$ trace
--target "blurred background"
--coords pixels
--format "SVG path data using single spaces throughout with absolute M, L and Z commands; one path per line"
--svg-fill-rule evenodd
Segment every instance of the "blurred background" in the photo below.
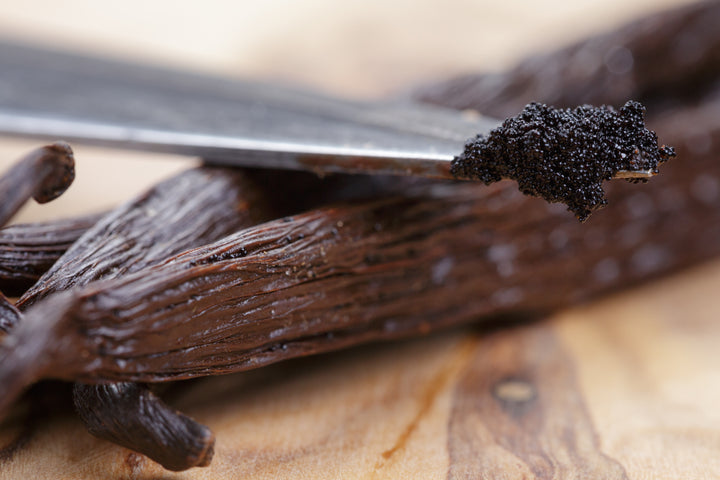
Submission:
M 0 38 L 7 40 L 217 74 L 303 85 L 344 97 L 369 98 L 399 94 L 414 86 L 448 78 L 461 73 L 500 70 L 535 52 L 549 50 L 611 28 L 669 6 L 690 3 L 686 0 L 596 0 L 528 2 L 502 2 L 483 0 L 401 0 L 390 2 L 378 0 L 336 2 L 329 0 L 204 1 L 130 0 L 119 2 L 26 0 L 0 3 Z M 77 212 L 111 207 L 175 171 L 186 167 L 191 160 L 169 156 L 110 151 L 76 145 L 77 182 L 63 197 L 42 207 L 31 202 L 13 221 L 17 222 L 52 218 Z M 0 137 L 0 171 L 39 142 Z

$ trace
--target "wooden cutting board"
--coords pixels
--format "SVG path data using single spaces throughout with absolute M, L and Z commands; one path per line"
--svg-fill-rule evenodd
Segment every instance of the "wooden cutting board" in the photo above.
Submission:
M 0 430 L 0 478 L 147 479 L 334 478 L 611 479 L 720 479 L 720 295 L 720 263 L 716 262 L 660 281 L 546 318 L 504 329 L 472 327 L 421 339 L 366 346 L 343 352 L 287 362 L 253 372 L 192 382 L 168 393 L 172 403 L 217 432 L 216 454 L 211 467 L 172 474 L 131 451 L 91 437 L 71 412 L 33 421 L 19 408 L 16 420 Z

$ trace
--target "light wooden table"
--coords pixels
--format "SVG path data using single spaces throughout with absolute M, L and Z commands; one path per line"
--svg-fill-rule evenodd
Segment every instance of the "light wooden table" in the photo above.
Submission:
M 216 431 L 217 453 L 211 466 L 173 475 L 135 453 L 91 437 L 72 414 L 53 416 L 29 427 L 20 414 L 0 430 L 0 479 L 319 478 L 578 478 L 685 479 L 720 478 L 720 295 L 720 263 L 713 263 L 558 314 L 539 322 L 496 331 L 469 327 L 422 339 L 367 346 L 320 357 L 297 360 L 238 375 L 201 380 L 171 392 L 170 402 Z M 588 2 L 574 6 L 534 7 L 455 1 L 450 4 L 429 2 L 400 2 L 384 8 L 380 2 L 348 3 L 343 9 L 326 0 L 298 4 L 276 1 L 240 7 L 233 3 L 203 2 L 202 9 L 180 2 L 157 2 L 143 11 L 140 1 L 101 9 L 96 2 L 36 2 L 0 6 L 0 26 L 7 35 L 123 54 L 145 45 L 146 60 L 191 64 L 200 68 L 297 81 L 355 95 L 379 94 L 416 79 L 438 77 L 451 71 L 503 66 L 525 52 L 581 36 L 661 5 L 654 2 Z M 30 206 L 18 220 L 38 219 L 113 206 L 161 178 L 188 165 L 183 159 L 113 152 L 78 146 L 78 182 L 65 197 L 46 206 Z M 12 139 L 0 142 L 2 167 L 35 143 Z M 296 40 L 292 32 L 308 32 L 306 41 Z M 130 164 L 141 174 L 128 175 Z M 159 14 L 170 8 L 164 24 Z M 398 18 L 406 19 L 398 33 Z

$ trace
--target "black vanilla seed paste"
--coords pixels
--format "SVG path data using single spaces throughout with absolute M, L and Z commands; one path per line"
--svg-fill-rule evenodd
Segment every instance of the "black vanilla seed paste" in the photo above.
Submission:
M 559 109 L 540 103 L 529 103 L 520 114 L 506 120 L 488 135 L 480 135 L 468 141 L 462 154 L 452 161 L 451 173 L 458 178 L 477 179 L 489 184 L 505 178 L 517 181 L 519 188 L 524 194 L 542 197 L 546 201 L 563 203 L 583 222 L 594 211 L 608 203 L 602 188 L 602 181 L 612 179 L 619 171 L 646 171 L 657 173 L 657 165 L 676 155 L 671 147 L 659 146 L 656 134 L 645 127 L 644 119 L 645 107 L 638 102 L 629 100 L 619 111 L 609 106 L 596 107 L 585 105 L 570 109 Z

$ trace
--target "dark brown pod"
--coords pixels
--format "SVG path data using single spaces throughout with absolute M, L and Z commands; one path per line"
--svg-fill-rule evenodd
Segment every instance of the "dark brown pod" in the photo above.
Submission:
M 381 187 L 374 181 L 357 183 L 348 177 L 337 177 L 327 182 L 308 174 L 278 172 L 272 175 L 256 171 L 250 175 L 235 169 L 209 166 L 185 172 L 158 185 L 145 194 L 105 216 L 82 236 L 32 290 L 27 292 L 19 303 L 22 308 L 54 292 L 103 278 L 113 278 L 129 272 L 140 270 L 182 250 L 214 240 L 244 227 L 329 198 L 340 198 L 377 193 Z M 144 385 L 96 386 L 77 384 L 75 390 L 75 406 L 94 434 L 142 453 L 170 469 L 191 468 L 210 458 L 196 455 L 200 445 L 213 439 L 202 425 L 190 426 L 191 419 L 176 412 L 149 393 Z M 112 395 L 128 395 L 132 391 L 134 403 L 123 397 L 116 400 L 125 407 L 120 410 L 113 409 Z M 159 414 L 157 422 L 148 413 L 148 409 Z M 276 195 L 277 191 L 285 192 L 288 196 Z M 211 451 L 206 444 L 200 451 Z M 117 422 L 121 415 L 128 421 Z M 193 439 L 188 438 L 193 432 L 198 435 Z
M 65 252 L 75 241 L 105 214 L 101 213 L 52 221 L 13 225 L 0 229 L 0 290 L 13 297 L 19 297 L 38 280 Z
M 506 71 L 493 74 L 479 73 L 465 75 L 415 90 L 412 95 L 418 100 L 458 109 L 474 109 L 486 115 L 502 118 L 513 115 L 529 102 L 541 102 L 557 107 L 567 108 L 585 104 L 602 105 L 621 105 L 631 98 L 641 102 L 652 112 L 689 104 L 695 101 L 716 82 L 720 59 L 720 4 L 715 1 L 701 1 L 660 12 L 627 24 L 616 30 L 590 38 L 552 52 L 535 54 Z
M 0 178 L 0 191 L 2 195 L 2 202 L 0 202 L 0 226 L 6 224 L 9 220 L 31 196 L 39 203 L 46 203 L 58 197 L 71 185 L 75 176 L 73 151 L 66 142 L 57 142 L 34 150 L 26 155 Z
M 215 240 L 250 224 L 267 219 L 269 215 L 268 208 L 255 184 L 240 171 L 221 167 L 203 167 L 189 170 L 158 184 L 145 193 L 107 214 L 80 237 L 39 281 L 20 298 L 16 306 L 22 310 L 52 293 L 92 282 L 101 278 L 112 278 L 143 269 L 179 252 Z
M 18 322 L 21 315 L 15 306 L 0 292 L 0 333 L 5 333 L 9 331 L 10 327 Z
M 183 414 L 170 408 L 150 391 L 145 384 L 125 383 L 113 383 L 105 385 L 93 385 L 75 384 L 73 391 L 75 404 L 93 408 L 79 408 L 78 412 L 90 433 L 136 451 L 143 452 L 152 452 L 151 458 L 169 470 L 180 471 L 193 467 L 208 466 L 213 458 L 215 437 L 209 428 L 196 422 Z

